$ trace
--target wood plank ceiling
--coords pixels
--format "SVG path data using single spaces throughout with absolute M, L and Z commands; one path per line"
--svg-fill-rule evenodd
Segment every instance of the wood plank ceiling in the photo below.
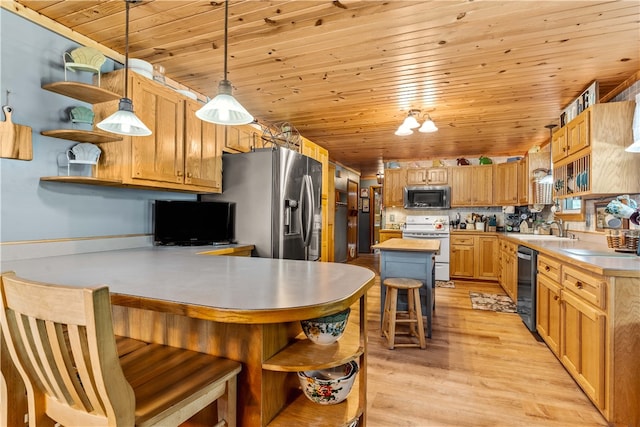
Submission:
M 560 111 L 596 79 L 603 97 L 640 69 L 640 1 L 360 1 L 356 0 L 290 1 L 230 1 L 228 77 L 234 86 L 234 95 L 261 123 L 290 122 L 306 137 L 331 151 L 330 158 L 370 176 L 380 170 L 383 161 L 514 155 L 522 155 L 532 146 L 546 143 L 550 137 L 545 125 L 559 122 Z M 174 1 L 158 0 L 137 2 L 131 9 L 130 56 L 165 66 L 167 76 L 204 95 L 213 97 L 223 76 L 224 1 Z M 21 4 L 117 52 L 124 52 L 124 1 L 45 1 L 17 0 Z M 434 133 L 417 133 L 402 138 L 393 134 L 411 108 L 430 114 L 440 131 Z

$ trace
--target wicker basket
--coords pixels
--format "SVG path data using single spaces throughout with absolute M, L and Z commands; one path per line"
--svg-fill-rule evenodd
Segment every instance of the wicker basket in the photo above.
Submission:
M 619 231 L 611 231 L 606 235 L 607 243 L 608 247 L 620 252 L 636 252 L 640 238 L 640 232 L 633 230 L 623 230 Z
M 552 183 L 545 184 L 547 183 L 542 183 L 536 180 L 533 187 L 535 192 L 534 196 L 534 200 L 536 204 L 552 204 Z

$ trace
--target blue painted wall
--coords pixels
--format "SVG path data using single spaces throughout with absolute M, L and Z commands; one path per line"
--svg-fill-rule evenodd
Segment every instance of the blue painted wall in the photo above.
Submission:
M 76 100 L 41 89 L 44 83 L 64 80 L 63 53 L 76 48 L 78 44 L 26 20 L 4 9 L 0 9 L 0 104 L 13 106 L 13 122 L 31 127 L 33 131 L 33 161 L 0 159 L 0 242 L 152 233 L 152 201 L 156 199 L 195 199 L 194 195 L 179 193 L 125 189 L 95 186 L 39 182 L 41 176 L 55 176 L 59 174 L 57 158 L 77 142 L 40 136 L 42 130 L 72 128 L 67 112 L 70 107 L 82 105 L 92 107 Z M 68 79 L 91 83 L 91 73 L 68 73 Z M 108 59 L 103 68 L 103 73 L 114 69 L 114 62 Z M 0 120 L 5 120 L 4 114 L 0 112 Z M 7 102 L 7 89 L 11 92 Z

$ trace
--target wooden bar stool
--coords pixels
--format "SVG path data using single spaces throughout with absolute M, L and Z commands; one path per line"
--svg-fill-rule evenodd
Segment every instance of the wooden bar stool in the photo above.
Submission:
M 416 279 L 402 278 L 386 278 L 383 283 L 386 288 L 386 294 L 383 313 L 382 328 L 382 333 L 387 339 L 389 345 L 389 349 L 394 349 L 394 347 L 415 347 L 426 348 L 426 344 L 419 291 L 422 286 L 422 282 Z M 398 294 L 398 290 L 406 290 L 408 307 L 406 312 L 397 310 Z M 417 337 L 418 343 L 413 342 L 409 343 L 395 343 L 395 335 L 406 335 Z M 403 332 L 396 332 L 396 323 L 405 323 L 409 325 L 409 330 L 407 333 Z M 397 318 L 397 314 L 402 314 L 407 313 L 408 318 Z

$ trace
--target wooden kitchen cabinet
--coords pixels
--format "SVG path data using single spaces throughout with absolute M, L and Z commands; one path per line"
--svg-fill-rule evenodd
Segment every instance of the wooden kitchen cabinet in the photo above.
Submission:
M 219 147 L 222 143 L 224 136 L 224 127 L 195 118 L 195 113 L 202 105 L 193 100 L 185 100 L 185 134 L 184 138 L 185 152 L 185 169 L 184 184 L 207 187 L 221 191 L 222 183 L 222 156 Z
M 499 274 L 498 276 L 500 285 L 514 302 L 517 301 L 517 282 L 518 278 L 517 271 L 517 255 L 518 245 L 505 239 L 499 239 L 500 254 L 499 257 L 500 261 Z
M 453 277 L 497 281 L 499 267 L 498 248 L 498 238 L 494 235 L 485 235 L 481 232 L 464 234 L 456 232 L 456 234 L 451 236 L 450 243 L 450 275 Z
M 571 292 L 562 292 L 562 336 L 560 354 L 562 363 L 588 396 L 599 409 L 604 409 L 605 382 L 606 316 L 603 312 L 586 303 Z
M 202 121 L 195 116 L 195 111 L 199 106 L 196 102 L 156 82 L 131 72 L 129 78 L 130 97 L 136 109 L 136 114 L 152 131 L 151 136 L 139 137 L 125 137 L 120 141 L 101 144 L 102 152 L 100 159 L 98 174 L 100 178 L 120 181 L 123 186 L 203 193 L 220 193 L 222 189 L 222 173 L 221 162 L 224 128 Z M 116 91 L 123 87 L 124 71 L 120 70 L 102 76 L 102 87 Z M 95 105 L 94 110 L 97 122 L 111 114 L 118 105 L 114 101 Z
M 562 266 L 562 306 L 563 325 L 560 352 L 561 359 L 565 367 L 572 375 L 598 408 L 604 409 L 605 403 L 606 337 L 606 323 L 607 291 L 608 285 L 604 277 L 570 266 Z
M 566 126 L 553 132 L 552 137 L 551 149 L 552 151 L 552 161 L 555 163 L 563 159 L 568 155 L 567 138 L 566 139 L 567 131 Z
M 530 194 L 531 181 L 529 171 L 529 157 L 525 157 L 517 162 L 517 205 L 526 205 L 530 203 L 533 204 Z
M 640 407 L 629 402 L 638 402 L 640 391 L 636 385 L 640 383 L 640 373 L 637 369 L 637 353 L 628 349 L 638 347 L 637 335 L 630 339 L 628 325 L 637 322 L 637 315 L 630 308 L 640 302 L 640 292 L 636 278 L 604 276 L 541 253 L 538 258 L 537 317 L 537 330 L 540 335 L 589 398 L 611 424 L 634 425 L 640 420 Z
M 452 169 L 452 181 L 451 188 L 452 196 L 451 207 L 462 206 L 489 206 L 493 205 L 493 165 L 480 165 L 478 166 L 463 166 Z
M 493 169 L 494 175 L 494 187 L 493 202 L 497 205 L 508 205 L 513 206 L 518 204 L 518 164 L 515 162 L 504 163 L 496 164 Z
M 478 257 L 476 261 L 475 272 L 475 278 L 483 280 L 497 280 L 499 267 L 498 244 L 498 240 L 497 236 L 491 235 L 480 235 L 475 237 L 475 244 L 478 249 Z
M 383 203 L 384 207 L 403 207 L 404 202 L 403 197 L 404 187 L 406 186 L 407 178 L 407 173 L 406 169 L 385 169 L 384 175 L 383 194 Z
M 394 238 L 402 238 L 402 230 L 388 229 L 383 229 L 379 231 L 379 243 L 382 243 L 387 240 Z
M 407 169 L 407 185 L 444 185 L 448 184 L 448 172 L 447 168 L 440 167 L 442 168 L 413 168 Z
M 456 236 L 452 235 L 450 239 L 450 276 L 460 278 L 473 278 L 475 269 L 475 248 L 473 236 Z
M 558 140 L 558 145 L 565 139 L 564 151 L 552 145 L 553 160 L 554 194 L 557 198 L 575 197 L 606 197 L 618 194 L 634 194 L 640 192 L 640 157 L 624 150 L 633 142 L 631 128 L 635 103 L 631 101 L 613 102 L 592 105 L 565 126 L 553 134 L 553 141 Z
M 537 332 L 556 356 L 560 358 L 561 311 L 561 285 L 559 284 L 560 270 L 560 264 L 556 261 L 543 255 L 538 255 L 538 267 L 536 297 L 537 302 L 536 309 Z
M 255 148 L 262 148 L 257 146 L 260 136 L 255 128 L 250 125 L 239 125 L 235 126 L 222 126 L 225 132 L 224 151 L 233 153 L 248 152 Z

